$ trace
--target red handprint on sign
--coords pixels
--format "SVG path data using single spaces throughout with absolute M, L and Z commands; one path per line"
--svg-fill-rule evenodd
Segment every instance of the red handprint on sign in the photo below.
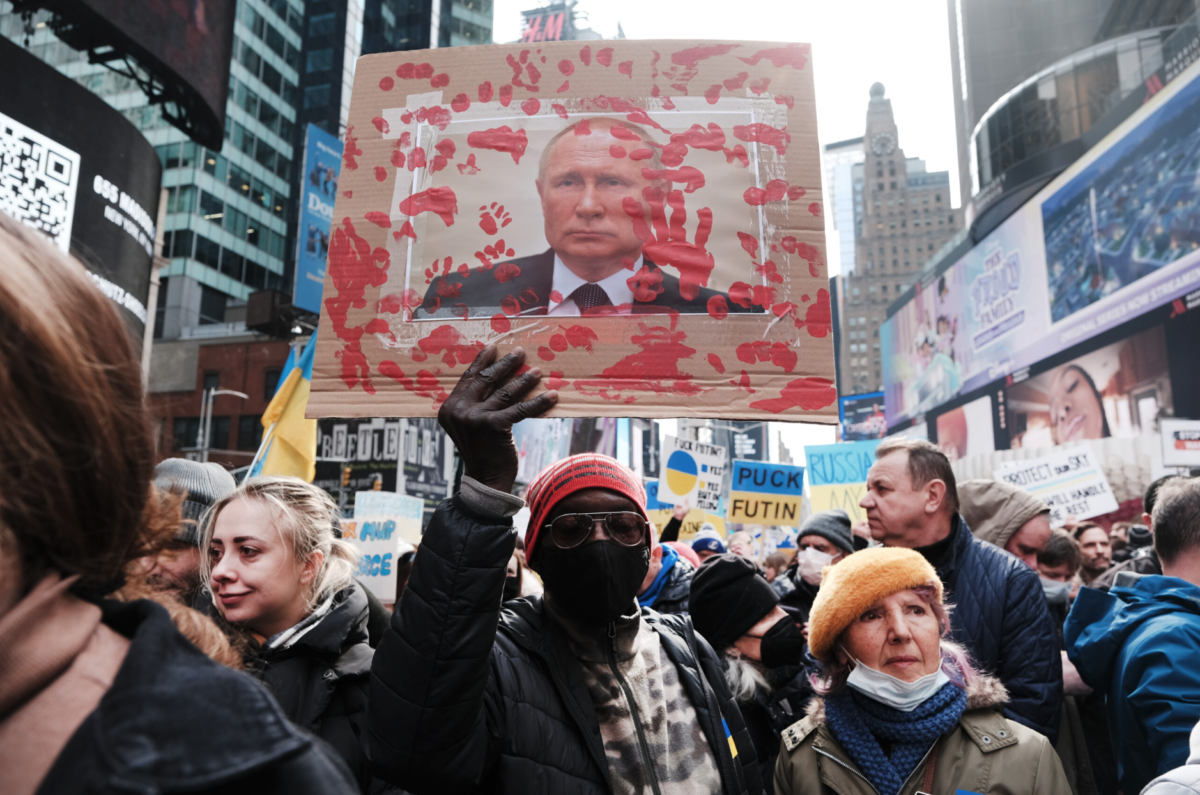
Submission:
M 623 209 L 632 221 L 635 235 L 643 242 L 643 255 L 660 267 L 671 266 L 679 271 L 681 296 L 688 301 L 697 298 L 700 286 L 706 286 L 715 264 L 713 255 L 705 249 L 712 227 L 712 213 L 710 208 L 702 208 L 696 212 L 698 221 L 694 242 L 688 242 L 685 227 L 687 217 L 682 190 L 672 190 L 668 193 L 656 188 L 648 187 L 643 189 L 643 195 L 649 205 L 651 224 L 647 224 L 643 204 L 630 196 L 623 200 Z M 669 205 L 672 210 L 669 223 L 664 208 Z

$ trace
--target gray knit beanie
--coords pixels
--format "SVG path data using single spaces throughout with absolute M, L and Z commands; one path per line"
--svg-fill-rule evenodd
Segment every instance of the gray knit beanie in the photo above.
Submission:
M 813 514 L 800 528 L 797 538 L 802 538 L 807 535 L 815 535 L 825 538 L 839 548 L 847 553 L 854 553 L 854 548 L 851 519 L 845 511 L 840 509 L 834 509 Z
M 198 545 L 200 539 L 198 521 L 204 512 L 216 502 L 235 491 L 238 485 L 232 475 L 217 463 L 201 463 L 181 458 L 167 458 L 155 467 L 155 486 L 161 490 L 185 495 L 182 505 L 183 520 L 176 534 L 176 540 Z

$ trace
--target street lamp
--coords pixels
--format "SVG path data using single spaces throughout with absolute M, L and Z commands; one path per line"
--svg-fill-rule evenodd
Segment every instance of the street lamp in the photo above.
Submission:
M 231 390 L 214 389 L 205 390 L 202 397 L 202 407 L 200 427 L 197 442 L 197 446 L 201 453 L 201 461 L 207 464 L 211 444 L 210 440 L 213 400 L 216 396 L 225 395 L 235 396 L 244 399 L 249 399 L 247 394 Z

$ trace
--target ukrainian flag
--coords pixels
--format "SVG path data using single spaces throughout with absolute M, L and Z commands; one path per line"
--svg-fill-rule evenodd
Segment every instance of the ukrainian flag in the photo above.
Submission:
M 304 417 L 310 390 L 317 335 L 315 331 L 300 356 L 296 357 L 296 347 L 292 349 L 283 369 L 284 377 L 263 416 L 264 438 L 248 476 L 271 475 L 295 476 L 311 483 L 315 477 L 315 457 L 317 441 L 317 420 Z

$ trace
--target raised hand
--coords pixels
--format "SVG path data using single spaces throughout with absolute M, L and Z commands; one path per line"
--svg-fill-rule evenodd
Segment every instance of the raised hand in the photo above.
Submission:
M 705 248 L 712 229 L 712 211 L 707 207 L 697 211 L 698 223 L 694 242 L 689 242 L 684 226 L 687 220 L 683 191 L 675 190 L 666 193 L 660 189 L 647 187 L 643 191 L 643 195 L 649 205 L 652 227 L 647 224 L 643 204 L 632 197 L 624 199 L 622 207 L 632 221 L 635 235 L 642 241 L 644 255 L 661 267 L 669 266 L 677 268 L 680 275 L 680 292 L 683 298 L 691 300 L 698 296 L 700 286 L 706 286 L 715 264 L 714 256 Z M 669 223 L 666 218 L 665 205 L 669 205 L 672 210 Z
M 518 347 L 496 362 L 496 346 L 488 345 L 478 354 L 438 412 L 439 423 L 453 441 L 464 463 L 464 473 L 484 485 L 505 492 L 510 492 L 518 470 L 518 458 L 512 435 L 512 426 L 523 419 L 541 416 L 554 406 L 558 398 L 558 391 L 551 390 L 529 400 L 522 400 L 541 381 L 541 370 L 535 367 L 513 378 L 513 374 L 519 371 L 525 359 L 524 350 Z

